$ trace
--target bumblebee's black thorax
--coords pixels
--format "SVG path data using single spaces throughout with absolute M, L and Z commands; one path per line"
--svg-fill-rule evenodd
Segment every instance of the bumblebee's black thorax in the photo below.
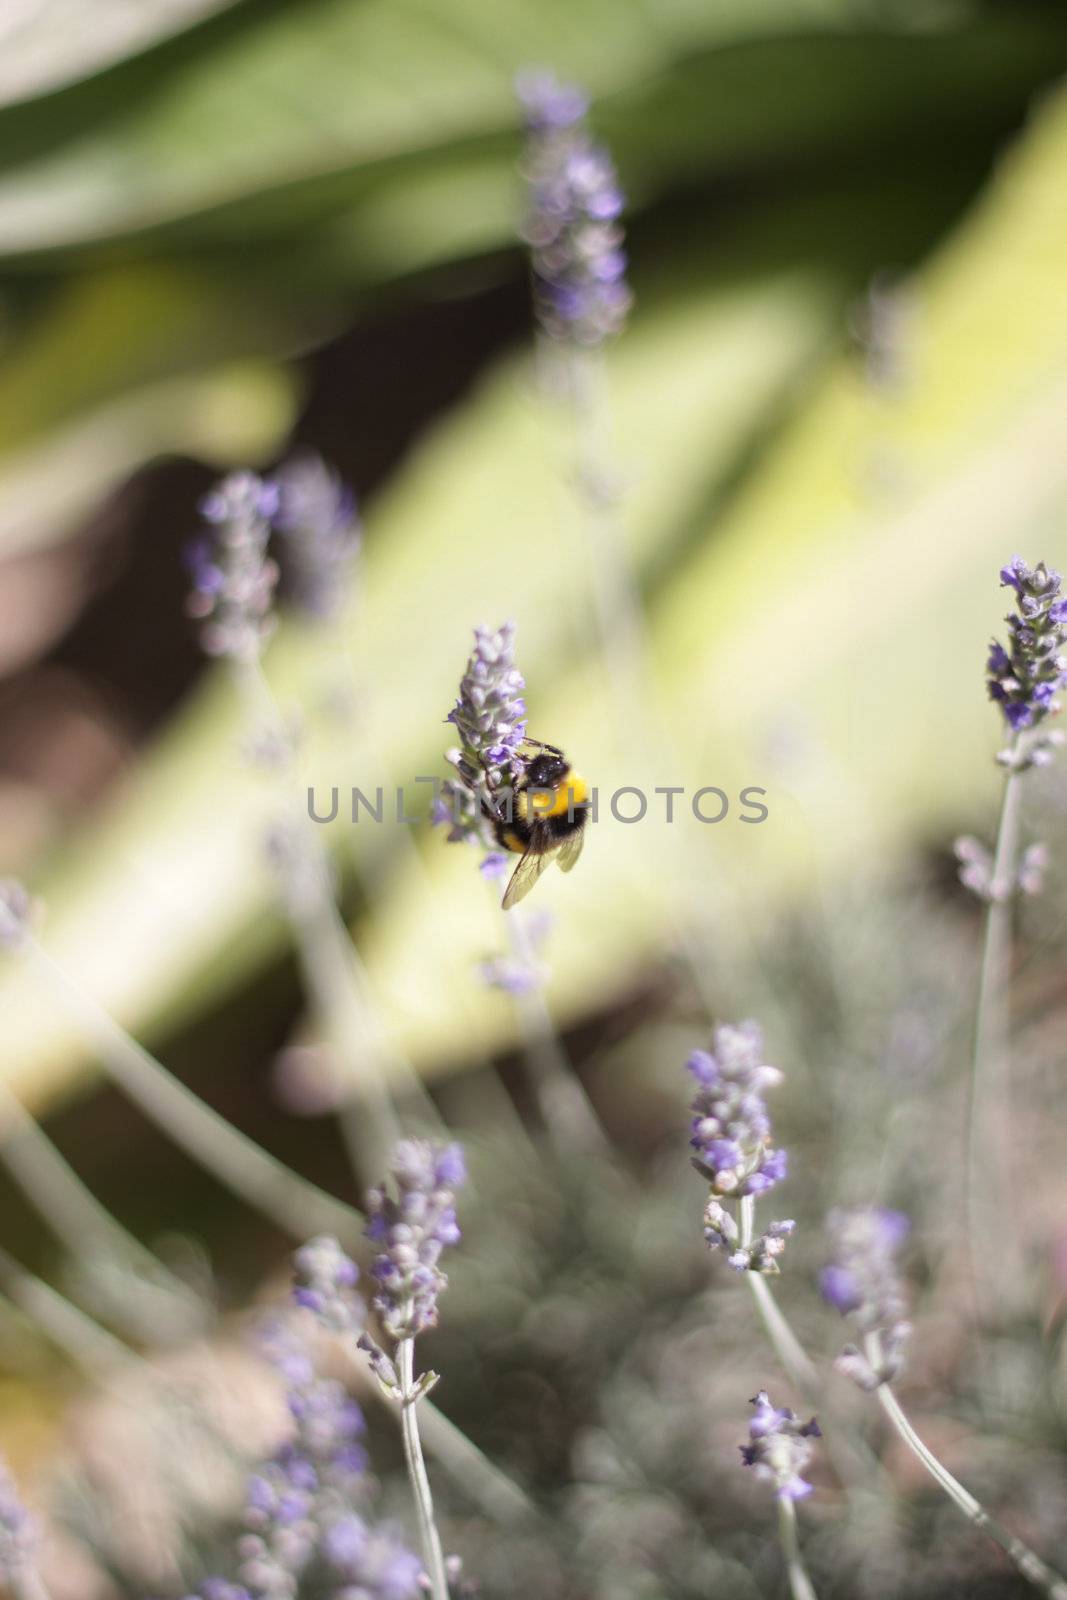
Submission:
M 588 794 L 584 782 L 576 775 L 566 758 L 556 753 L 542 753 L 527 762 L 512 797 L 510 818 L 493 818 L 494 831 L 501 847 L 519 853 L 532 848 L 537 854 L 550 851 L 582 829 L 586 824 L 589 808 Z

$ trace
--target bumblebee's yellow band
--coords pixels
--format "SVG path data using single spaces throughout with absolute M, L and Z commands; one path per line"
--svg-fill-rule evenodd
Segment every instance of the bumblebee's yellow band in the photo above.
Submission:
M 553 789 L 521 790 L 516 796 L 516 811 L 521 820 L 525 821 L 565 815 L 573 808 L 588 800 L 588 790 L 584 781 L 578 774 L 571 772 L 565 781 Z

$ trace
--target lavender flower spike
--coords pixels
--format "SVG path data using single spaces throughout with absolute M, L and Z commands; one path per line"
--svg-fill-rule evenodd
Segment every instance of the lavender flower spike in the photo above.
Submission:
M 297 1251 L 294 1257 L 295 1283 L 292 1297 L 296 1304 L 311 1311 L 328 1330 L 335 1333 L 351 1333 L 360 1330 L 365 1320 L 365 1307 L 361 1298 L 353 1292 L 359 1277 L 358 1267 L 344 1252 L 336 1238 L 324 1235 L 311 1240 Z
M 273 600 L 278 568 L 269 555 L 270 521 L 278 506 L 278 489 L 251 472 L 235 472 L 220 482 L 200 503 L 200 513 L 213 531 L 191 543 L 185 555 L 194 583 L 187 602 L 188 614 L 201 621 L 200 640 L 207 654 L 247 661 L 256 658 L 274 627 Z
M 881 1207 L 831 1212 L 827 1224 L 834 1249 L 833 1262 L 823 1270 L 820 1281 L 823 1295 L 841 1314 L 850 1317 L 864 1336 L 865 1354 L 854 1345 L 847 1345 L 836 1363 L 838 1369 L 869 1392 L 893 1380 L 902 1369 L 910 1325 L 904 1318 L 905 1304 L 895 1262 L 896 1253 L 908 1235 L 910 1225 L 905 1215 Z
M 787 1175 L 786 1152 L 773 1146 L 770 1120 L 764 1097 L 765 1091 L 781 1082 L 781 1072 L 764 1063 L 761 1031 L 754 1022 L 720 1026 L 715 1029 L 712 1051 L 695 1050 L 687 1063 L 698 1087 L 692 1104 L 691 1145 L 694 1151 L 693 1164 L 712 1187 L 704 1218 L 705 1239 L 711 1249 L 726 1248 L 728 1264 L 738 1271 L 750 1270 L 769 1275 L 778 1272 L 777 1259 L 796 1224 L 789 1220 L 773 1222 L 755 1244 L 743 1239 L 737 1221 L 725 1203 L 756 1198 L 766 1193 Z
M 278 504 L 273 524 L 282 536 L 279 549 L 286 589 L 297 607 L 313 618 L 333 619 L 342 604 L 349 572 L 361 545 L 362 533 L 355 498 L 351 491 L 317 454 L 309 452 L 293 456 L 276 472 Z
M 30 928 L 33 910 L 33 901 L 24 886 L 17 879 L 3 878 L 0 882 L 0 949 L 16 949 L 22 944 Z
M 505 622 L 497 631 L 482 625 L 474 629 L 475 643 L 460 685 L 456 704 L 446 719 L 458 730 L 461 746 L 449 751 L 446 758 L 456 770 L 458 781 L 445 780 L 433 820 L 450 822 L 449 842 L 471 842 L 491 848 L 495 842 L 482 811 L 483 802 L 494 807 L 521 770 L 517 754 L 526 734 L 525 682 L 514 661 L 514 622 Z
M 371 1270 L 379 1289 L 372 1302 L 389 1336 L 398 1342 L 411 1339 L 437 1323 L 437 1299 L 448 1283 L 438 1264 L 443 1250 L 461 1239 L 454 1207 L 454 1190 L 465 1182 L 466 1170 L 460 1145 L 439 1146 L 425 1140 L 404 1140 L 396 1146 L 390 1168 L 396 1191 L 394 1199 L 383 1186 L 369 1192 L 367 1236 L 378 1249 Z
M 1067 599 L 1061 598 L 1061 574 L 1040 563 L 1032 570 L 1021 556 L 1015 556 L 1000 572 L 1001 585 L 1015 590 L 1017 608 L 1005 618 L 1010 630 L 1009 649 L 994 639 L 987 662 L 989 697 L 998 704 L 1013 735 L 1034 729 L 1061 709 L 1055 693 L 1067 684 L 1067 660 L 1062 653 L 1067 635 Z M 1048 764 L 1063 735 L 1029 736 L 1024 750 L 1001 760 L 1019 769 L 1029 766 Z
M 519 75 L 516 87 L 524 111 L 527 140 L 523 167 L 530 194 L 525 236 L 531 252 L 537 314 L 545 334 L 554 339 L 594 348 L 621 330 L 633 300 L 626 282 L 626 258 L 620 221 L 624 200 L 609 153 L 592 141 L 584 121 L 589 102 L 580 90 L 560 83 L 549 73 L 529 72 Z
M 811 1440 L 822 1436 L 815 1417 L 801 1424 L 789 1408 L 774 1408 L 766 1391 L 760 1391 L 750 1403 L 754 1409 L 749 1426 L 750 1442 L 739 1447 L 743 1463 L 753 1469 L 756 1476 L 773 1484 L 776 1497 L 793 1501 L 803 1498 L 812 1492 L 812 1485 L 801 1476 L 812 1454 Z
M 27 1590 L 36 1572 L 35 1560 L 38 1541 L 38 1530 L 36 1521 L 23 1505 L 14 1481 L 0 1457 L 0 1588 L 9 1588 L 17 1595 Z

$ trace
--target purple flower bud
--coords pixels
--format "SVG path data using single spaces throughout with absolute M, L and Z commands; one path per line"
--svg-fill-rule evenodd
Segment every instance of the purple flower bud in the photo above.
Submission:
M 987 685 L 989 696 L 999 707 L 1010 729 L 1016 734 L 1036 728 L 1046 718 L 1060 710 L 1056 694 L 1067 682 L 1061 651 L 1067 634 L 1067 602 L 1060 598 L 1061 575 L 1040 562 L 1033 570 L 1017 555 L 1000 572 L 1001 585 L 1011 587 L 1017 596 L 1016 611 L 1005 618 L 1010 631 L 1010 649 L 994 639 L 987 660 Z M 1052 753 L 1052 741 L 1046 737 L 1029 738 L 1012 754 L 1011 765 L 1020 769 L 1033 764 L 1046 764 Z
M 593 347 L 622 330 L 632 299 L 625 282 L 626 263 L 619 220 L 624 203 L 608 151 L 594 144 L 584 123 L 585 97 L 580 91 L 558 83 L 548 74 L 525 74 L 517 83 L 525 114 L 527 141 L 523 165 L 529 188 L 529 210 L 525 233 L 531 252 L 537 313 L 543 330 L 552 339 Z
M 765 1390 L 752 1399 L 753 1413 L 749 1426 L 750 1443 L 739 1446 L 743 1464 L 753 1469 L 756 1476 L 772 1484 L 777 1496 L 793 1500 L 803 1498 L 812 1492 L 812 1486 L 801 1475 L 812 1455 L 811 1439 L 822 1437 L 815 1417 L 801 1424 L 790 1409 L 773 1407 Z
M 460 1237 L 453 1201 L 453 1190 L 465 1181 L 466 1173 L 462 1150 L 458 1145 L 437 1146 L 426 1140 L 403 1140 L 395 1148 L 391 1165 L 395 1197 L 383 1186 L 369 1192 L 367 1235 L 380 1250 L 370 1269 L 379 1286 L 373 1303 L 387 1332 L 397 1341 L 414 1336 L 437 1322 L 437 1299 L 448 1283 L 437 1264 L 442 1249 L 458 1242 Z

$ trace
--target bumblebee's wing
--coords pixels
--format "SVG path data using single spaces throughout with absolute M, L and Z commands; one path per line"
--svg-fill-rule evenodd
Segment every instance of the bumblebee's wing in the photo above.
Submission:
M 516 904 L 526 896 L 542 874 L 552 858 L 552 852 L 540 852 L 527 848 L 511 877 L 502 902 L 503 909 L 507 910 Z
M 570 872 L 578 860 L 583 848 L 585 836 L 585 827 L 568 837 L 555 853 L 555 858 L 562 872 Z

